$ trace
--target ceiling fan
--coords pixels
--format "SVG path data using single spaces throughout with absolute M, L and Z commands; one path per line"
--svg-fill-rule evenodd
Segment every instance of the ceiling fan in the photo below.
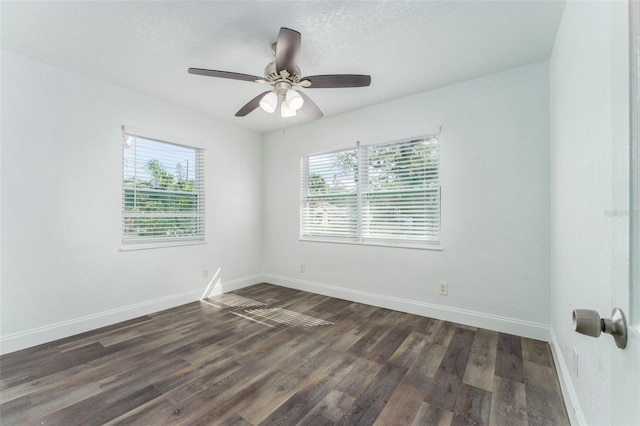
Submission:
M 266 66 L 264 73 L 264 78 L 246 74 L 197 68 L 189 68 L 188 72 L 192 74 L 254 82 L 271 85 L 274 89 L 263 92 L 251 100 L 238 111 L 234 116 L 242 117 L 252 112 L 259 106 L 268 113 L 274 113 L 280 100 L 282 118 L 295 116 L 297 110 L 301 110 L 313 119 L 321 118 L 323 114 L 316 104 L 303 92 L 293 88 L 330 88 L 363 87 L 370 85 L 371 79 L 370 75 L 350 74 L 341 74 L 321 75 L 301 77 L 301 72 L 298 65 L 301 43 L 301 34 L 297 31 L 287 28 L 281 27 L 277 40 L 271 47 L 275 59 Z

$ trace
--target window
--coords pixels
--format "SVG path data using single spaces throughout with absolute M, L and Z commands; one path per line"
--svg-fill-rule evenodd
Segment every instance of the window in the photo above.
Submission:
M 358 166 L 357 162 L 358 152 L 355 148 L 329 153 L 316 155 L 303 158 L 303 189 L 304 193 L 302 207 L 303 236 L 321 236 L 338 237 L 352 239 L 357 237 L 358 233 L 357 229 L 358 223 L 357 217 L 358 207 Z
M 440 193 L 438 136 L 428 136 L 392 143 L 372 145 L 302 157 L 301 239 L 408 246 L 438 246 L 440 239 Z
M 148 246 L 162 246 L 203 241 L 205 236 L 204 181 L 203 150 L 144 137 L 125 131 L 123 135 L 123 178 L 122 182 L 123 196 L 123 212 L 122 237 L 123 247 Z

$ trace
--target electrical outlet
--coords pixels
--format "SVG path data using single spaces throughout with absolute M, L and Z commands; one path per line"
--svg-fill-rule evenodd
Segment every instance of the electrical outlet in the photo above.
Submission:
M 306 265 L 302 264 L 300 266 L 300 271 L 301 273 L 305 273 L 305 266 Z
M 440 295 L 447 296 L 448 294 L 448 283 L 446 282 L 439 282 L 439 290 L 438 290 Z
M 578 377 L 579 373 L 579 367 L 578 369 L 579 363 L 579 359 L 578 355 L 577 348 L 573 347 L 572 355 L 572 365 L 574 374 L 576 378 Z
M 207 269 L 203 269 L 203 279 L 205 279 L 209 277 L 209 271 Z

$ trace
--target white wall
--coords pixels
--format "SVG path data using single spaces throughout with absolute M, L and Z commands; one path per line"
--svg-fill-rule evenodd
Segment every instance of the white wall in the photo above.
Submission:
M 1 332 L 3 353 L 197 299 L 201 296 L 210 281 L 203 279 L 203 269 L 208 269 L 212 277 L 220 269 L 217 279 L 229 286 L 247 285 L 258 281 L 261 270 L 261 136 L 192 111 L 46 65 L 9 52 L 2 51 L 2 172 L 2 211 Z M 139 251 L 121 252 L 121 125 L 127 125 L 181 138 L 205 149 L 207 228 L 207 244 Z
M 231 289 L 262 280 L 441 318 L 546 339 L 549 312 L 548 269 L 548 65 L 541 63 L 296 127 L 264 137 L 185 109 L 6 52 L 2 53 L 2 192 L 1 351 L 7 352 L 200 298 L 210 281 L 201 278 L 204 267 Z M 323 151 L 353 145 L 355 141 L 414 134 L 442 125 L 443 251 L 416 250 L 298 242 L 299 157 L 302 153 Z M 207 208 L 207 244 L 132 252 L 120 252 L 121 166 L 121 124 L 177 136 L 206 149 Z M 437 282 L 442 280 L 450 282 L 448 297 L 437 296 Z M 305 263 L 307 272 L 299 274 L 299 265 Z
M 628 42 L 626 2 L 600 2 L 567 2 L 550 62 L 551 180 L 551 331 L 562 381 L 565 385 L 565 396 L 573 406 L 570 412 L 580 424 L 637 424 L 629 421 L 617 421 L 612 408 L 615 404 L 614 397 L 624 401 L 625 409 L 638 412 L 638 366 L 623 372 L 633 384 L 627 388 L 612 388 L 612 377 L 616 377 L 612 364 L 619 354 L 632 355 L 633 347 L 621 352 L 609 336 L 594 339 L 573 332 L 571 313 L 576 308 L 595 309 L 604 317 L 628 294 L 628 217 L 615 217 L 611 211 L 628 212 L 628 101 L 627 48 Z M 578 352 L 578 376 L 574 373 L 573 348 Z
M 264 269 L 270 282 L 446 319 L 548 340 L 549 302 L 549 175 L 548 63 L 543 62 L 321 120 L 266 135 L 264 150 Z M 393 141 L 399 137 L 420 135 L 424 129 L 441 126 L 442 235 L 443 251 L 437 251 L 305 242 L 299 241 L 300 155 L 354 146 L 356 141 L 381 140 Z M 449 282 L 449 297 L 437 295 L 437 281 Z M 345 90 L 335 96 L 357 96 L 357 89 Z M 299 273 L 300 264 L 306 264 L 306 273 Z

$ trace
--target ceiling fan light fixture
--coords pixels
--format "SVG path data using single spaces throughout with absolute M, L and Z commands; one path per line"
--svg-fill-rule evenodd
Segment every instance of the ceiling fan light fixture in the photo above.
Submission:
M 272 91 L 268 93 L 260 100 L 259 104 L 262 109 L 268 113 L 273 113 L 277 106 L 278 101 L 278 97 L 276 93 Z
M 286 118 L 292 117 L 296 116 L 296 110 L 291 109 L 287 104 L 287 103 L 283 98 L 283 102 L 281 102 L 281 117 Z
M 301 45 L 301 35 L 298 31 L 281 26 L 276 42 L 271 45 L 275 59 L 267 64 L 264 71 L 264 77 L 233 72 L 198 68 L 187 68 L 190 74 L 258 83 L 273 86 L 272 90 L 268 90 L 257 95 L 235 113 L 235 117 L 245 117 L 259 107 L 269 113 L 274 113 L 280 103 L 282 117 L 292 117 L 296 115 L 296 111 L 300 110 L 313 119 L 317 119 L 323 116 L 322 112 L 318 107 L 302 90 L 299 91 L 293 88 L 340 88 L 363 87 L 370 86 L 372 76 L 356 74 L 335 74 L 303 76 L 298 65 Z
M 289 109 L 295 111 L 299 109 L 303 106 L 304 100 L 300 94 L 296 90 L 290 89 L 286 91 L 285 97 L 286 103 Z

